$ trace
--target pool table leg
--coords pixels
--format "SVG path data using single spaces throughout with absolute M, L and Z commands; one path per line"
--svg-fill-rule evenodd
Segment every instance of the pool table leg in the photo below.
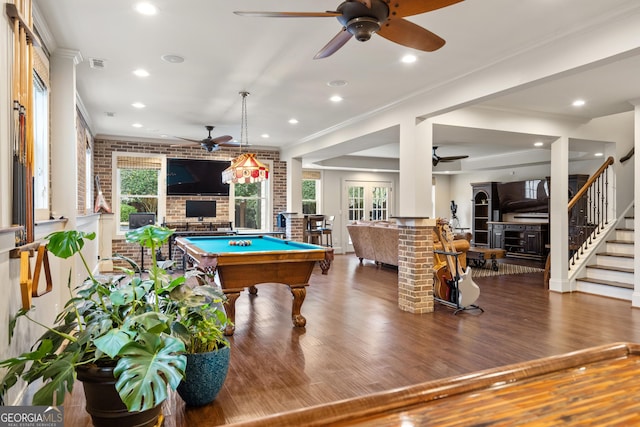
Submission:
M 225 328 L 224 335 L 229 336 L 233 336 L 235 329 L 235 304 L 237 299 L 240 295 L 240 291 L 236 292 L 225 293 L 227 299 L 224 304 L 225 309 L 227 317 L 230 322 Z
M 306 318 L 301 315 L 301 307 L 304 301 L 306 294 L 306 286 L 294 287 L 289 286 L 293 296 L 292 309 L 292 319 L 294 326 L 299 327 L 304 327 L 306 324 Z

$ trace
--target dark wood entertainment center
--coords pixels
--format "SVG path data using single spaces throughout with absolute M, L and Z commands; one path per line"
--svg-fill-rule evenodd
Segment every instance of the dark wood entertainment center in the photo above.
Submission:
M 526 181 L 532 183 L 527 189 L 532 201 L 520 200 L 514 200 L 512 204 L 525 206 L 524 210 L 513 213 L 507 213 L 500 207 L 505 205 L 505 200 L 500 200 L 500 194 L 504 194 L 503 190 L 506 185 L 514 184 L 519 182 L 508 183 L 490 182 L 472 183 L 472 244 L 477 247 L 486 248 L 505 249 L 507 257 L 534 259 L 542 261 L 546 257 L 549 238 L 548 194 L 549 178 Z M 586 205 L 587 201 L 585 196 L 570 213 L 569 218 L 570 233 L 574 228 L 578 229 L 584 226 Z M 569 191 L 568 200 L 582 187 L 590 176 L 577 174 L 568 176 Z M 532 205 L 533 212 L 526 212 L 526 205 Z M 546 180 L 546 195 L 543 189 Z M 536 204 L 535 195 L 539 197 Z

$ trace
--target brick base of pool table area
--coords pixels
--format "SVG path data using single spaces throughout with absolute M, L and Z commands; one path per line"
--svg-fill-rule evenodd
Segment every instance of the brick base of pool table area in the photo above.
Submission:
M 305 327 L 306 319 L 301 313 L 301 308 L 304 301 L 309 280 L 316 262 L 320 264 L 323 274 L 327 274 L 334 256 L 333 248 L 256 235 L 246 236 L 233 236 L 181 237 L 176 238 L 176 245 L 183 253 L 186 261 L 206 273 L 217 273 L 219 282 L 227 299 L 225 306 L 228 318 L 234 323 L 225 329 L 225 335 L 233 335 L 235 328 L 235 302 L 246 287 L 252 295 L 257 293 L 256 285 L 264 283 L 280 283 L 289 286 L 293 296 L 291 317 L 295 327 Z

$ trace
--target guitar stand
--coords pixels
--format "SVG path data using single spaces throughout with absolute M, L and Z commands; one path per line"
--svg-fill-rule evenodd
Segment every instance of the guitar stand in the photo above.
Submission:
M 471 304 L 467 306 L 461 306 L 459 303 L 459 291 L 458 287 L 460 279 L 460 275 L 458 272 L 458 258 L 461 252 L 450 252 L 438 250 L 434 250 L 434 253 L 451 256 L 455 258 L 456 273 L 452 275 L 453 292 L 455 293 L 455 298 L 456 302 L 449 301 L 439 298 L 434 295 L 434 300 L 448 307 L 455 309 L 453 313 L 455 315 L 462 311 L 469 310 L 479 310 L 483 313 L 485 311 L 481 307 L 475 304 Z

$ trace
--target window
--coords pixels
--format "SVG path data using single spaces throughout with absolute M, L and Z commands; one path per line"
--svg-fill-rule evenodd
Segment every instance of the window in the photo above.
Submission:
M 43 81 L 34 72 L 33 86 L 34 90 L 33 100 L 34 148 L 34 207 L 36 211 L 36 220 L 49 219 L 49 109 L 49 93 Z
M 234 218 L 235 229 L 244 229 L 268 231 L 271 227 L 271 210 L 270 187 L 271 179 L 263 182 L 244 184 L 233 184 L 231 192 L 232 196 L 230 211 L 231 217 Z M 273 164 L 268 164 L 269 169 L 272 170 Z
M 320 205 L 320 193 L 321 173 L 318 171 L 303 171 L 302 190 L 302 206 L 303 214 L 319 214 L 321 210 Z
M 91 138 L 87 129 L 86 133 L 85 148 L 85 208 L 87 213 L 93 212 L 93 206 L 92 202 L 93 196 L 93 181 L 92 177 L 93 173 L 93 160 Z
M 159 197 L 164 194 L 163 188 L 165 163 L 163 156 L 154 156 L 150 154 L 114 153 L 114 175 L 113 179 L 116 196 L 114 198 L 114 212 L 118 217 L 117 233 L 121 233 L 129 230 L 129 217 L 131 213 L 144 212 L 155 214 L 157 220 L 164 215 L 164 198 Z

